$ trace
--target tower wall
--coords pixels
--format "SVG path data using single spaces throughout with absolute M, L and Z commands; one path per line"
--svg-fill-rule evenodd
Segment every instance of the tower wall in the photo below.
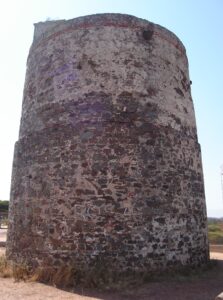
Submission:
M 77 18 L 67 21 L 53 21 L 35 24 L 34 40 L 28 58 L 19 139 L 15 146 L 10 205 L 10 220 L 7 247 L 7 256 L 16 262 L 24 261 L 34 266 L 71 264 L 92 266 L 99 258 L 121 270 L 158 270 L 173 266 L 202 264 L 208 260 L 208 251 L 205 202 L 200 147 L 197 139 L 195 118 L 188 71 L 188 63 L 184 46 L 174 34 L 160 26 L 132 16 L 115 14 L 104 14 Z

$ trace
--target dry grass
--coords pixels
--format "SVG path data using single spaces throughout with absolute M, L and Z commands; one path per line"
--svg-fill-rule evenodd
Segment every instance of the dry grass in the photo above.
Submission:
M 17 281 L 23 280 L 27 280 L 28 279 L 30 274 L 26 265 L 24 264 L 13 264 L 9 262 L 6 258 L 4 254 L 2 255 L 0 255 L 0 278 L 7 278 L 12 277 Z
M 67 288 L 68 287 L 81 286 L 91 288 L 103 288 L 114 286 L 114 282 L 118 279 L 116 275 L 104 267 L 95 266 L 91 269 L 83 269 L 77 268 L 73 266 L 62 266 L 58 268 L 44 267 L 38 268 L 34 271 L 29 280 L 34 281 L 42 282 L 43 283 L 47 283 L 57 287 L 63 287 Z
M 30 268 L 25 264 L 17 264 L 8 262 L 3 254 L 0 258 L 0 277 L 6 278 L 8 277 L 12 277 L 17 281 L 35 281 L 55 286 L 61 288 L 67 288 L 81 286 L 87 288 L 96 288 L 102 290 L 127 290 L 136 286 L 138 287 L 144 283 L 154 281 L 172 280 L 175 279 L 182 281 L 190 279 L 191 280 L 199 277 L 206 276 L 216 267 L 211 263 L 204 267 L 198 268 L 191 268 L 187 267 L 179 270 L 170 270 L 163 275 L 159 274 L 151 274 L 147 272 L 117 272 L 111 266 L 109 267 L 104 261 L 97 261 L 92 268 L 78 268 L 74 266 L 61 266 L 57 268 L 48 266 L 39 267 L 34 270 Z
M 83 270 L 85 269 L 76 268 L 73 266 L 63 266 L 56 268 L 50 267 L 48 266 L 36 268 L 34 271 L 30 269 L 24 264 L 19 264 L 11 263 L 7 261 L 5 255 L 1 255 L 0 258 L 0 277 L 5 278 L 11 277 L 18 281 L 39 282 L 47 284 L 60 288 L 72 288 L 75 286 L 81 286 L 87 288 L 97 288 L 103 290 L 117 290 L 125 288 L 129 286 L 129 285 L 134 286 L 134 284 L 139 283 L 137 277 L 122 274 L 112 271 L 111 268 L 107 268 L 106 265 L 98 264 L 90 269 Z
M 13 263 L 11 266 L 12 272 L 12 276 L 15 280 L 16 281 L 25 280 L 23 281 L 29 280 L 30 276 L 30 272 L 28 267 L 24 264 L 17 264 Z
M 0 277 L 3 278 L 8 278 L 13 276 L 13 272 L 11 267 L 9 263 L 7 261 L 5 255 L 1 255 L 0 258 Z
M 0 258 L 0 278 L 6 278 L 13 277 L 17 281 L 28 281 L 35 282 L 35 281 L 52 285 L 58 287 L 69 287 L 77 285 L 80 283 L 80 276 L 76 270 L 72 267 L 66 266 L 62 266 L 58 268 L 48 267 L 40 267 L 32 271 L 27 265 L 23 264 L 17 264 L 8 262 L 5 256 L 3 254 Z
M 74 268 L 67 266 L 63 266 L 56 269 L 51 267 L 44 267 L 38 268 L 30 275 L 29 280 L 32 281 L 37 281 L 43 283 L 47 283 L 57 287 L 69 287 L 74 285 L 75 283 L 75 272 Z

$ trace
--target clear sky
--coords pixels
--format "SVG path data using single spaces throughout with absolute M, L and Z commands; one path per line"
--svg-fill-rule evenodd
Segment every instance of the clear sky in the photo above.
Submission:
M 221 184 L 220 167 L 223 163 L 223 140 L 222 136 L 223 124 L 223 32 L 223 0 L 109 0 L 14 0 L 0 1 L 0 79 L 1 87 L 0 110 L 0 199 L 9 199 L 10 182 L 14 143 L 18 138 L 19 123 L 21 111 L 23 87 L 25 78 L 26 60 L 33 36 L 33 23 L 49 19 L 68 19 L 89 14 L 111 12 L 125 13 L 137 16 L 159 24 L 174 32 L 182 41 L 186 48 L 189 61 L 190 75 L 192 82 L 192 93 L 196 115 L 199 141 L 201 145 L 203 162 L 207 207 L 209 216 L 223 216 L 223 199 L 221 191 Z

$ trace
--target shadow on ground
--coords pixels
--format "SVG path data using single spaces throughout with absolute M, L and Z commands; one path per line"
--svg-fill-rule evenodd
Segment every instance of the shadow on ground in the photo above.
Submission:
M 125 300 L 123 299 L 136 300 L 214 300 L 218 294 L 220 294 L 223 290 L 223 260 L 212 260 L 212 267 L 208 270 L 198 275 L 185 275 L 187 276 L 180 275 L 173 278 L 151 282 L 149 282 L 137 288 L 133 286 L 128 288 L 128 290 L 114 291 L 105 292 L 93 290 L 81 289 L 77 289 L 73 290 L 74 293 L 98 299 L 109 300 Z

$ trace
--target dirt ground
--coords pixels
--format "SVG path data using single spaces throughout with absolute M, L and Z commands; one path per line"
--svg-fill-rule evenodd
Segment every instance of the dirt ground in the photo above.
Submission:
M 99 298 L 95 298 L 78 295 L 64 291 L 45 285 L 38 283 L 34 283 L 16 282 L 12 279 L 4 279 L 0 278 L 0 299 L 3 300 L 29 300 L 27 299 L 34 300 L 61 300 L 95 300 Z
M 103 292 L 92 290 L 84 290 L 64 291 L 53 287 L 38 283 L 24 282 L 16 282 L 12 279 L 4 279 L 0 278 L 0 299 L 3 300 L 79 300 L 133 300 L 208 300 L 214 300 L 217 295 L 223 292 L 223 248 L 212 246 L 211 258 L 215 260 L 216 263 L 212 269 L 201 274 L 201 276 L 191 277 L 179 277 L 163 281 L 146 283 L 138 288 L 130 288 L 127 290 L 116 292 Z M 5 233 L 0 234 L 0 241 L 5 239 Z M 0 248 L 0 255 L 4 254 L 6 248 Z
M 7 229 L 0 229 L 0 242 L 5 242 L 6 240 Z

